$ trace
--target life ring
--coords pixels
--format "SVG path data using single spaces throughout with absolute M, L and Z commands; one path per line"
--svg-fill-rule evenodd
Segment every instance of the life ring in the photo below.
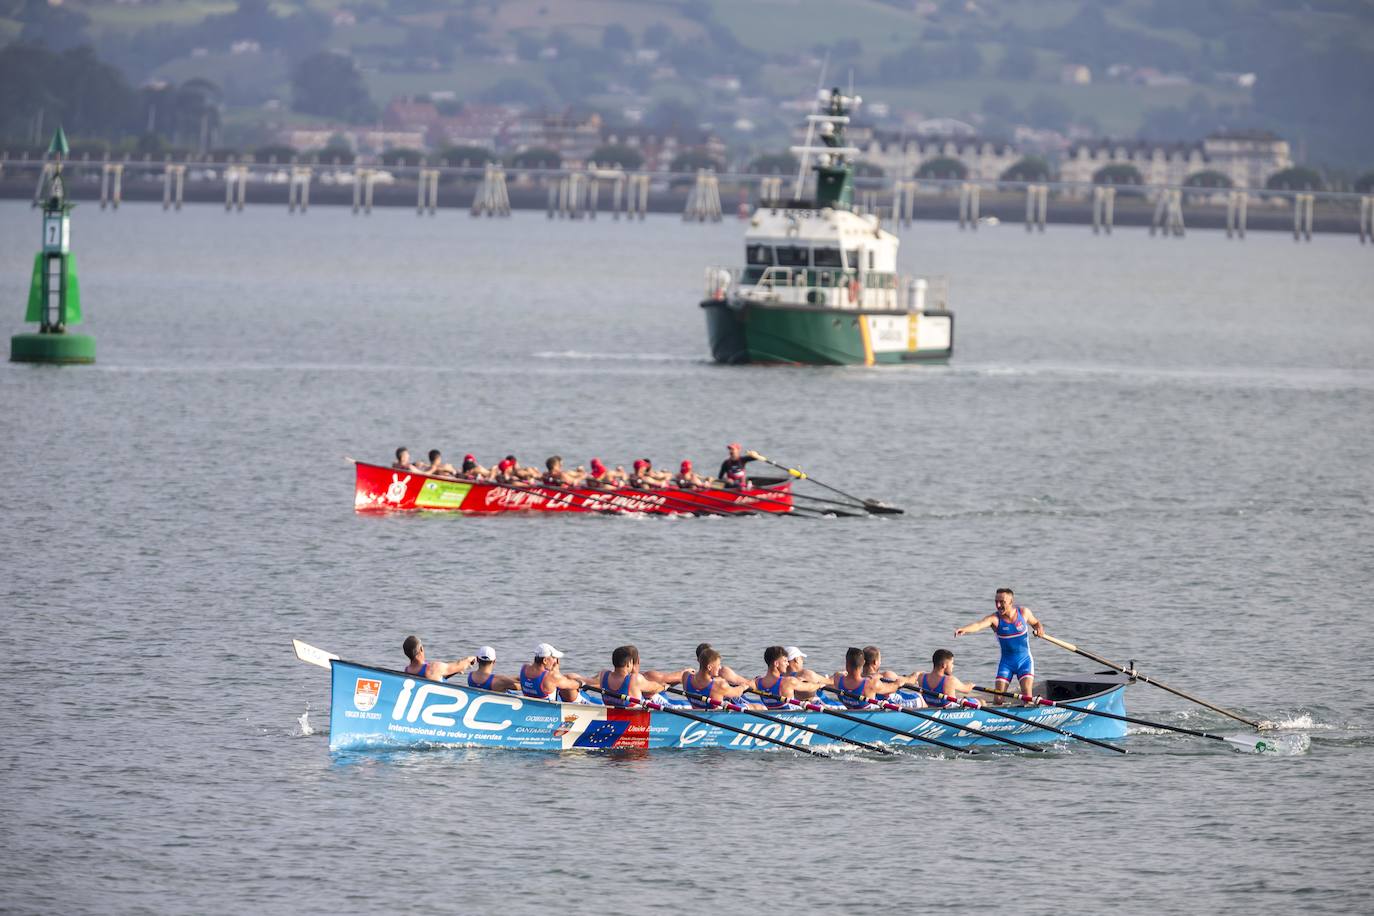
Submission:
M 856 278 L 850 281 L 848 287 L 849 301 L 851 304 L 857 302 L 861 289 L 859 281 Z

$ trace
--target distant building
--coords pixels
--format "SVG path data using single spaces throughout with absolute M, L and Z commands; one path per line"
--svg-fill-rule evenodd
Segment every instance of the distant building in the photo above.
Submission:
M 1215 133 L 1199 143 L 1159 143 L 1135 140 L 1094 140 L 1070 145 L 1060 164 L 1060 179 L 1067 182 L 1091 182 L 1099 169 L 1111 164 L 1128 164 L 1136 167 L 1146 185 L 1181 185 L 1192 175 L 1205 171 L 1215 171 L 1226 175 L 1236 187 L 1262 188 L 1272 174 L 1292 166 L 1288 142 L 1268 131 L 1232 131 Z
M 1065 84 L 1078 85 L 1088 85 L 1092 83 L 1092 72 L 1090 68 L 1081 64 L 1065 64 L 1060 71 L 1060 81 Z
M 634 127 L 617 129 L 607 129 L 602 132 L 603 145 L 619 145 L 633 149 L 643 157 L 642 169 L 648 171 L 668 171 L 677 156 L 687 152 L 701 152 L 722 163 L 726 160 L 727 150 L 723 141 L 714 135 L 684 138 L 661 132 Z
M 533 113 L 520 115 L 506 124 L 501 136 L 502 146 L 515 152 L 539 148 L 556 150 L 560 155 L 564 165 L 579 165 L 586 162 L 593 150 L 601 144 L 602 121 L 597 113 L 578 115 L 569 110 L 561 113 Z
M 1012 144 L 969 136 L 904 136 L 874 129 L 871 139 L 862 146 L 861 160 L 882 169 L 886 178 L 912 178 L 923 163 L 939 158 L 955 158 L 967 168 L 969 178 L 995 180 L 1022 157 L 1020 151 Z
M 1273 174 L 1293 166 L 1289 144 L 1277 135 L 1264 130 L 1239 130 L 1213 133 L 1203 140 L 1203 147 L 1211 168 L 1228 175 L 1237 187 L 1261 188 Z

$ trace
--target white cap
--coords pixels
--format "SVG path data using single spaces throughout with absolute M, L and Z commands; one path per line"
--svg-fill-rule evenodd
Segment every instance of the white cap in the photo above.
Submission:
M 563 657 L 564 653 L 555 649 L 551 644 L 545 643 L 540 643 L 535 649 L 533 654 L 535 658 L 544 658 L 551 657 L 557 659 Z
M 789 646 L 785 648 L 786 660 L 789 661 L 799 658 L 803 659 L 807 657 L 797 646 Z
M 484 645 L 478 648 L 476 655 L 476 659 L 483 661 L 493 661 L 497 658 L 493 647 Z

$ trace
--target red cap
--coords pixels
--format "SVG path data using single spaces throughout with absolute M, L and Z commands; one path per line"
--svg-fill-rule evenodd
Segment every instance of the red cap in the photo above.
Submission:
M 591 471 L 595 475 L 605 474 L 606 468 L 599 458 L 592 458 L 590 464 Z
M 499 469 L 504 470 L 509 470 L 515 468 L 515 463 L 508 458 L 502 460 L 498 466 Z
M 741 444 L 737 442 L 733 442 L 728 445 L 727 448 L 734 449 L 738 449 L 742 448 Z
M 690 472 L 692 468 L 692 464 L 690 460 L 684 460 L 681 464 L 680 469 L 682 473 Z
M 470 453 L 465 455 L 463 460 L 466 462 L 475 461 L 475 456 Z
M 637 470 L 643 469 L 649 467 L 649 462 L 643 459 L 637 459 L 634 463 L 634 468 Z

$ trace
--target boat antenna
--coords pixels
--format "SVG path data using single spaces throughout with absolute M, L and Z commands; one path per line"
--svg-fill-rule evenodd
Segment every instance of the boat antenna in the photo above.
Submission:
M 800 200 L 804 179 L 808 165 L 815 124 L 815 119 L 808 119 L 807 131 L 805 139 L 804 148 L 793 193 L 793 200 Z M 821 68 L 816 91 L 813 97 L 813 115 L 818 113 L 830 57 L 830 51 L 827 49 Z

